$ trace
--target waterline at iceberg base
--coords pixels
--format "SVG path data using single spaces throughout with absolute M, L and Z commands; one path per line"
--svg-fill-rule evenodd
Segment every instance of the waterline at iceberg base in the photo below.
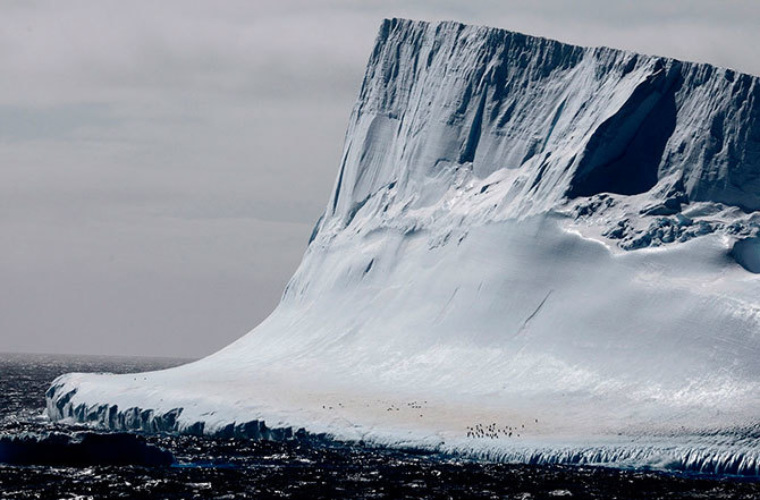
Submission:
M 278 308 L 252 332 L 216 354 L 179 368 L 135 375 L 69 374 L 56 379 L 48 392 L 48 416 L 119 429 L 192 432 L 272 439 L 330 439 L 429 449 L 489 459 L 533 463 L 581 463 L 757 475 L 760 471 L 760 386 L 760 238 L 760 119 L 759 79 L 724 69 L 603 48 L 587 49 L 491 28 L 393 19 L 383 22 L 349 126 L 344 153 L 334 192 Z

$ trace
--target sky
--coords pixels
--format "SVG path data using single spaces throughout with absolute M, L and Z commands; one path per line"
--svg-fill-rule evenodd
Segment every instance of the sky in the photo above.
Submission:
M 760 1 L 472 0 L 468 1 L 320 0 L 193 1 L 185 0 L 5 1 L 0 8 L 0 352 L 203 357 L 247 333 L 276 307 L 285 285 L 299 263 L 313 226 L 326 205 L 337 172 L 347 123 L 379 25 L 387 17 L 458 21 L 495 26 L 582 45 L 608 46 L 714 64 L 760 75 Z

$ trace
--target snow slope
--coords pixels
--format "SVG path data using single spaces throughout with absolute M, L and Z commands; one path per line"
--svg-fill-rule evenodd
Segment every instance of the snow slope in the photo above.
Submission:
M 754 77 L 715 67 L 603 48 L 582 48 L 492 28 L 393 19 L 382 24 L 348 128 L 344 153 L 334 192 L 278 308 L 252 332 L 216 354 L 180 368 L 136 375 L 68 374 L 56 379 L 48 393 L 48 416 L 120 429 L 185 431 L 284 439 L 319 436 L 397 446 L 415 446 L 509 461 L 592 463 L 760 474 L 760 356 L 760 215 L 760 81 Z

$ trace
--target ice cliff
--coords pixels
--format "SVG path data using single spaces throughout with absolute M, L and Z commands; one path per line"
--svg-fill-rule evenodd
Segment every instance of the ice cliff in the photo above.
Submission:
M 167 371 L 133 375 L 68 374 L 56 379 L 48 393 L 48 414 L 54 420 L 71 419 L 119 429 L 201 432 L 279 439 L 305 439 L 316 436 L 400 446 L 415 446 L 496 459 L 529 462 L 595 463 L 760 474 L 760 360 L 760 215 L 760 88 L 758 78 L 726 69 L 605 48 L 584 48 L 492 28 L 393 19 L 383 21 L 350 122 L 335 189 L 277 310 L 249 334 L 209 358 Z

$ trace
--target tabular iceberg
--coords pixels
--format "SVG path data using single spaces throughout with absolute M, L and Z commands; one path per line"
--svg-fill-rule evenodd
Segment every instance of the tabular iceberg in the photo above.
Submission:
M 394 19 L 383 21 L 349 125 L 343 157 L 333 194 L 278 308 L 252 332 L 214 355 L 182 367 L 140 375 L 68 374 L 56 379 L 47 394 L 49 416 L 123 429 L 215 433 L 277 439 L 319 436 L 397 446 L 414 446 L 504 460 L 642 466 L 752 474 L 760 469 L 760 281 L 760 80 L 731 70 L 605 48 L 584 48 L 492 28 Z

